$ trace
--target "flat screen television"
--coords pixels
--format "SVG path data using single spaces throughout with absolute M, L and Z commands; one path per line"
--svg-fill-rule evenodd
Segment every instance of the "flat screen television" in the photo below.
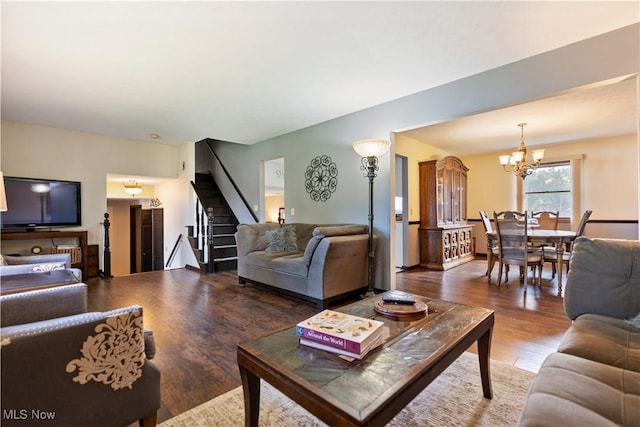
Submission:
M 0 212 L 0 224 L 3 229 L 20 228 L 28 229 L 51 227 L 72 227 L 81 225 L 81 182 L 45 179 L 10 177 L 5 176 L 4 180 L 8 211 Z

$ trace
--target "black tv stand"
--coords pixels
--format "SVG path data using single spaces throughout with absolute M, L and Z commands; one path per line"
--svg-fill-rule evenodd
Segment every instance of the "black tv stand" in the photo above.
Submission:
M 24 228 L 2 228 L 0 231 L 3 234 L 12 233 L 43 233 L 60 232 L 61 230 L 48 229 L 44 228 L 32 227 L 26 227 Z

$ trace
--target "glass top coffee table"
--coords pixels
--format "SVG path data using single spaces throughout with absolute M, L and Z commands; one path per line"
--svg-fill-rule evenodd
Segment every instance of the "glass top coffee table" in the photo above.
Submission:
M 384 425 L 390 420 L 455 360 L 474 343 L 478 343 L 479 366 L 484 397 L 492 399 L 489 361 L 494 315 L 492 310 L 467 306 L 415 296 L 428 305 L 427 313 L 417 317 L 407 318 L 402 317 L 394 318 L 379 314 L 374 309 L 374 304 L 381 296 L 374 296 L 334 310 L 383 321 L 389 330 L 389 336 L 384 343 L 359 361 L 348 362 L 333 354 L 299 345 L 294 326 L 239 345 L 236 353 L 243 385 L 246 426 L 257 426 L 259 417 L 260 383 L 261 378 L 329 425 Z

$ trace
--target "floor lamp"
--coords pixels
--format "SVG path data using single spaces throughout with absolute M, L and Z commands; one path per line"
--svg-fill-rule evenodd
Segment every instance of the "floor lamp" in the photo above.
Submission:
M 368 178 L 369 182 L 369 214 L 368 218 L 369 222 L 368 233 L 368 289 L 365 296 L 370 296 L 374 295 L 374 291 L 375 253 L 373 245 L 373 221 L 374 217 L 373 208 L 373 191 L 374 179 L 378 170 L 378 158 L 389 150 L 391 142 L 387 140 L 372 139 L 354 141 L 353 146 L 354 150 L 362 157 L 360 169 L 364 171 L 364 176 Z

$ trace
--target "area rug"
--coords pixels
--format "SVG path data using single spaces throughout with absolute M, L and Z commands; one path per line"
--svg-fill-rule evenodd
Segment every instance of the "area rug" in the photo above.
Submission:
M 516 424 L 528 390 L 534 377 L 533 373 L 491 360 L 491 374 L 494 397 L 490 400 L 483 398 L 477 355 L 470 353 L 465 353 L 457 360 L 423 391 L 403 410 L 395 416 L 388 426 L 400 427 L 415 426 L 425 427 L 466 426 L 512 426 Z M 217 427 L 244 426 L 244 409 L 242 388 L 239 387 L 160 424 L 161 427 L 194 427 L 198 426 Z M 326 425 L 264 381 L 262 381 L 259 425 L 275 427 L 320 427 Z

